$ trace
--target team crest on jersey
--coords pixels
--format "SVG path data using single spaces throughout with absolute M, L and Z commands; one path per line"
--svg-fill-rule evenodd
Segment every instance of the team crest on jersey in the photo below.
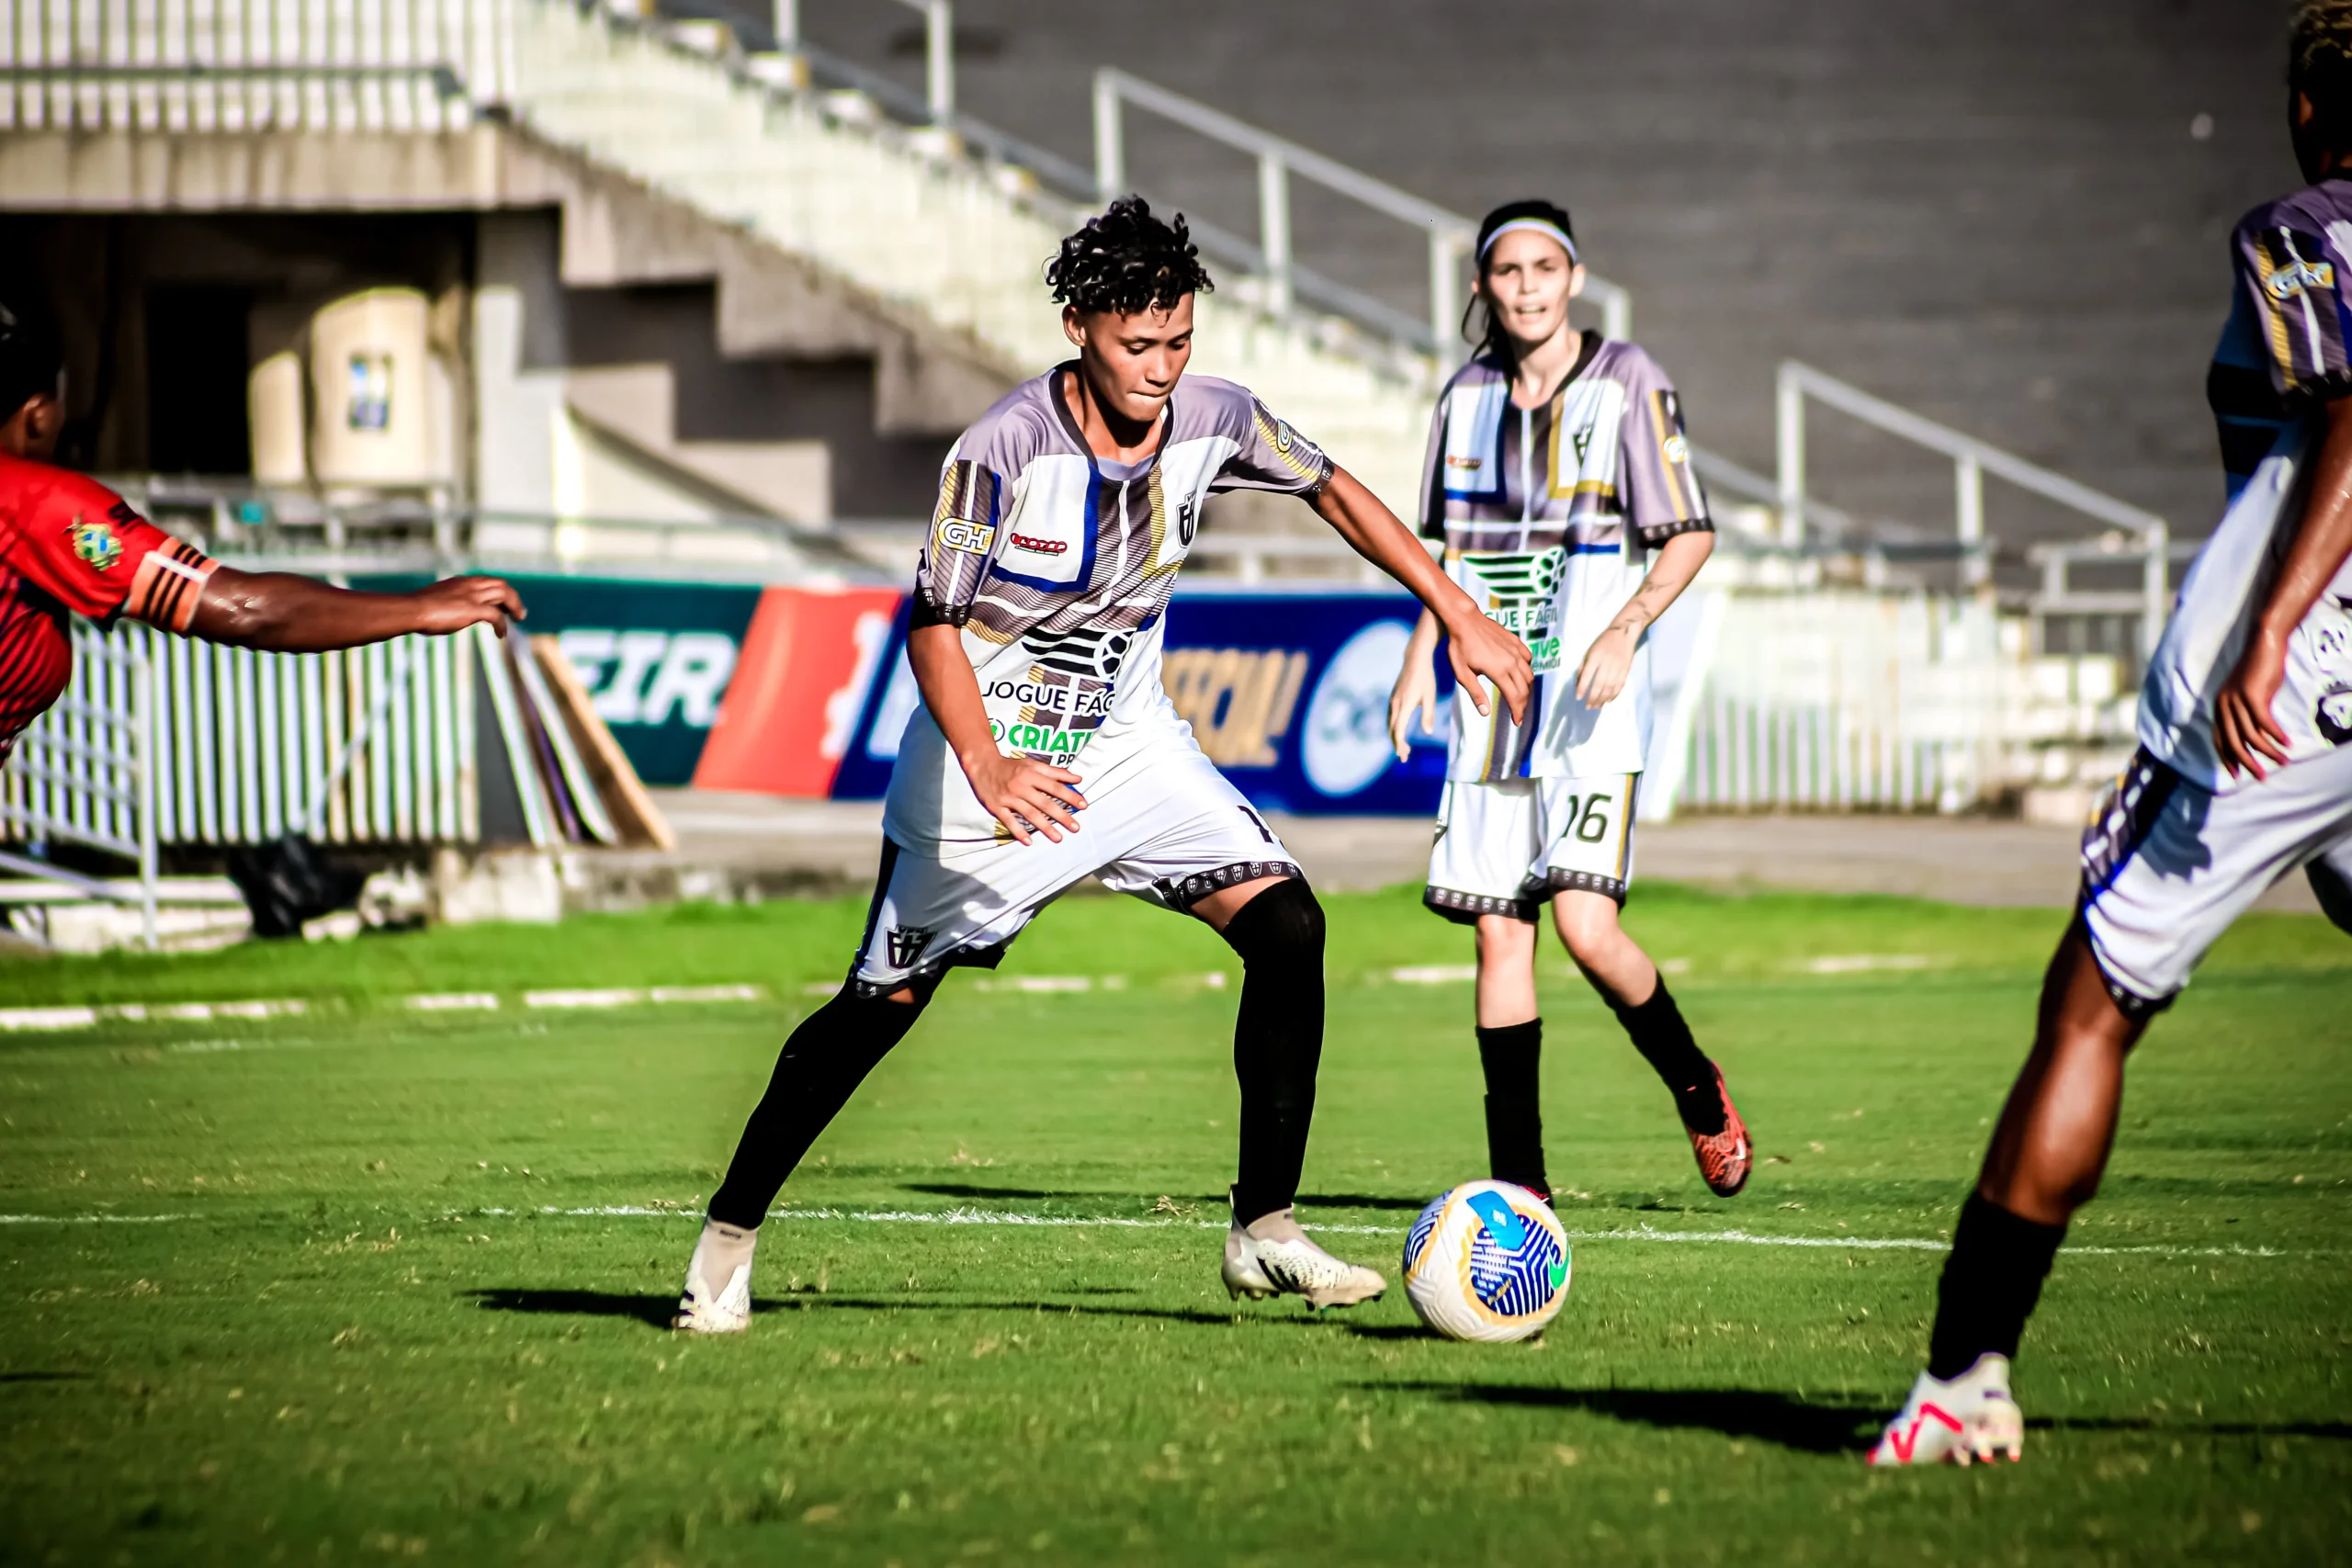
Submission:
M 2352 681 L 2332 682 L 2319 696 L 2314 707 L 2314 726 L 2321 736 L 2333 745 L 2341 747 L 2352 741 Z
M 918 964 L 935 934 L 930 930 L 892 927 L 886 933 L 886 944 L 890 964 L 895 969 L 911 969 Z
M 123 545 L 114 533 L 111 524 L 105 520 L 90 522 L 78 513 L 67 529 L 75 555 L 97 572 L 107 572 L 123 556 Z

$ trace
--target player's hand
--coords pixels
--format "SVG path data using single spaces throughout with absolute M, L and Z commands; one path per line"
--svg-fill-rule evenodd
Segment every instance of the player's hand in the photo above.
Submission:
M 1480 614 L 1448 626 L 1448 656 L 1457 681 L 1469 694 L 1481 716 L 1490 715 L 1491 706 L 1479 678 L 1493 682 L 1515 722 L 1524 721 L 1534 680 L 1532 655 L 1525 643 Z
M 1409 732 L 1417 721 L 1423 732 L 1435 733 L 1438 720 L 1438 700 L 1433 663 L 1427 658 L 1408 658 L 1392 691 L 1389 705 L 1389 734 L 1399 762 L 1409 759 Z
M 476 624 L 488 623 L 503 637 L 509 621 L 525 620 L 526 613 L 515 590 L 503 579 L 471 575 L 441 580 L 414 593 L 417 613 L 414 632 L 435 635 L 454 633 Z
M 1076 788 L 1080 777 L 1072 771 L 1024 758 L 1008 757 L 992 750 L 963 761 L 966 775 L 981 805 L 1021 845 L 1030 844 L 1034 832 L 1042 832 L 1050 841 L 1060 842 L 1065 831 L 1075 834 L 1079 829 L 1076 815 L 1086 804 Z
M 2281 767 L 2289 761 L 2288 740 L 2273 717 L 2273 704 L 2283 682 L 2286 653 L 2284 639 L 2267 637 L 2256 630 L 2236 668 L 2216 695 L 2214 714 L 2214 742 L 2219 758 L 2233 775 L 2242 771 L 2259 780 L 2267 777 L 2263 758 Z
M 1577 699 L 1587 707 L 1597 709 L 1606 705 L 1623 692 L 1638 641 L 1638 634 L 1614 625 L 1596 638 L 1587 652 L 1579 669 L 1576 689 Z

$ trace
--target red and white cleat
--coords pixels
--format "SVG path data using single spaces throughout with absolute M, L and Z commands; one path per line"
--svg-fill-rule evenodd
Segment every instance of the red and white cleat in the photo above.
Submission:
M 1959 1377 L 1945 1382 L 1922 1372 L 1903 1410 L 1892 1420 L 1869 1458 L 1871 1465 L 1924 1465 L 1945 1461 L 1963 1465 L 1978 1460 L 1990 1462 L 2003 1451 L 2013 1463 L 2022 1458 L 2023 1417 L 2010 1393 L 2009 1362 L 2006 1357 L 1988 1352 Z
M 1724 1085 L 1720 1066 L 1713 1066 L 1714 1085 L 1721 1103 L 1724 1125 L 1716 1134 L 1702 1134 L 1685 1126 L 1702 1178 L 1713 1194 L 1724 1197 L 1736 1196 L 1745 1186 L 1752 1168 L 1752 1152 L 1747 1130 Z

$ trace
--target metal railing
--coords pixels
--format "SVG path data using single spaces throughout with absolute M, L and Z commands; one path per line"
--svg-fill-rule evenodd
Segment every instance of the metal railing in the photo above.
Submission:
M 955 129 L 958 118 L 956 103 L 953 6 L 949 0 L 894 0 L 924 17 L 924 89 L 922 109 L 932 125 L 944 129 Z M 775 0 L 773 17 L 776 50 L 789 56 L 808 51 L 800 30 L 798 0 Z
M 1371 320 L 1427 352 L 1445 355 L 1459 332 L 1462 268 L 1476 238 L 1476 222 L 1205 105 L 1116 69 L 1098 69 L 1093 85 L 1095 183 L 1098 198 L 1108 201 L 1130 189 L 1125 155 L 1125 108 L 1131 104 L 1253 157 L 1257 165 L 1260 224 L 1254 252 L 1269 310 L 1286 311 L 1301 298 Z M 1428 313 L 1421 322 L 1300 267 L 1295 259 L 1289 196 L 1292 175 L 1313 182 L 1423 232 L 1428 254 Z M 1621 339 L 1630 334 L 1631 298 L 1623 288 L 1589 273 L 1585 294 L 1602 313 L 1606 335 Z
M 1807 493 L 1806 402 L 1811 399 L 1884 432 L 1951 458 L 1954 469 L 1954 527 L 1964 584 L 1975 588 L 1990 581 L 1990 559 L 1984 538 L 1984 480 L 1987 473 L 2125 533 L 2133 538 L 2142 561 L 2142 581 L 2137 596 L 2143 657 L 2152 653 L 2166 615 L 2170 594 L 2168 524 L 2154 514 L 1884 400 L 1798 361 L 1783 361 L 1777 378 L 1777 499 L 1784 537 L 1792 544 L 1805 543 L 1809 517 L 1823 511 Z
M 18 736 L 0 772 L 0 841 L 27 846 L 78 845 L 133 862 L 137 868 L 135 882 L 94 878 L 59 868 L 34 855 L 0 852 L 0 870 L 64 884 L 85 896 L 139 907 L 145 946 L 156 947 L 157 837 L 151 725 L 155 694 L 144 627 L 108 635 L 77 621 L 69 631 L 74 671 L 62 695 Z
M 503 101 L 514 79 L 510 0 L 345 0 L 331 6 L 295 0 L 186 0 L 171 5 L 138 0 L 0 0 L 0 130 L 250 131 L 269 130 L 440 131 L 470 124 L 475 106 Z
M 479 839 L 473 637 L 407 637 L 345 651 L 299 655 L 256 652 L 128 627 L 117 636 L 153 639 L 155 835 L 164 843 L 206 845 L 254 844 L 298 833 L 330 842 L 470 842 Z

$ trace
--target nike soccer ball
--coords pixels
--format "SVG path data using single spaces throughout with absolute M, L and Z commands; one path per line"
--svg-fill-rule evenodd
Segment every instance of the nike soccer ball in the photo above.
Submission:
M 1551 1208 L 1524 1187 L 1482 1179 L 1456 1187 L 1433 1200 L 1420 1213 L 1408 1233 L 1402 1261 L 1407 1294 L 1416 1313 L 1430 1328 L 1450 1338 L 1495 1344 L 1521 1340 L 1540 1331 L 1558 1313 L 1569 1291 L 1571 1258 L 1566 1239 Z

